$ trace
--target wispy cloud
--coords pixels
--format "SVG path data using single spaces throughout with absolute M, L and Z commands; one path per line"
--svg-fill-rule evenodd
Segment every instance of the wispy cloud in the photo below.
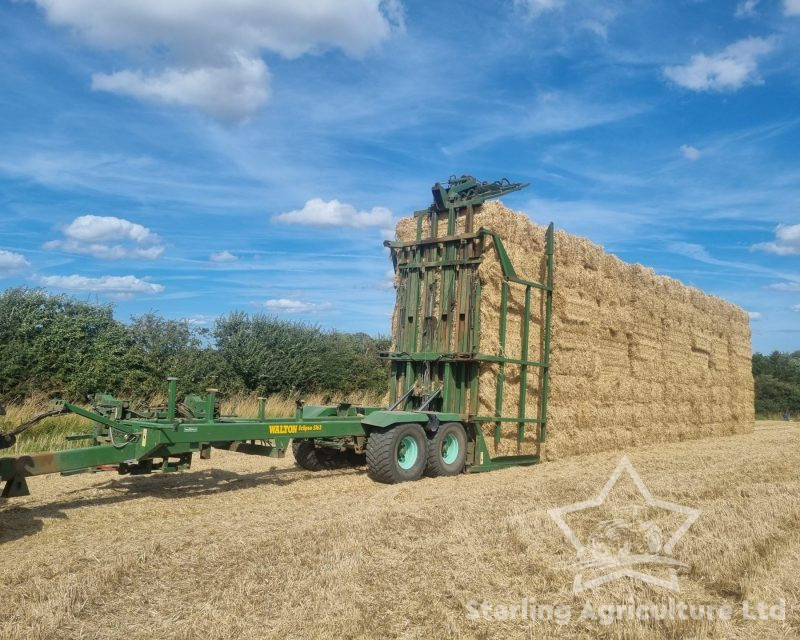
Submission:
M 796 16 L 800 15 L 800 0 L 784 0 L 783 5 L 785 15 L 790 16 Z
M 538 94 L 531 104 L 498 105 L 498 113 L 481 119 L 477 130 L 465 131 L 460 141 L 443 147 L 443 151 L 449 155 L 459 154 L 490 143 L 511 138 L 523 138 L 558 134 L 587 129 L 628 119 L 647 110 L 648 106 L 639 101 L 608 102 L 601 98 L 558 91 L 543 91 Z
M 223 250 L 223 251 L 212 253 L 209 258 L 211 262 L 220 263 L 227 263 L 234 262 L 238 260 L 238 256 L 227 250 Z
M 750 319 L 750 320 L 757 321 L 762 319 L 762 314 L 761 312 L 753 311 L 748 311 L 748 315 Z
M 700 262 L 717 266 L 730 267 L 738 270 L 747 271 L 773 277 L 779 277 L 784 278 L 792 282 L 800 282 L 800 274 L 785 273 L 780 270 L 758 264 L 732 260 L 725 260 L 716 258 L 711 255 L 706 248 L 699 244 L 679 241 L 681 242 L 672 242 L 668 244 L 667 249 L 671 252 L 691 258 Z
M 515 4 L 526 10 L 529 17 L 535 18 L 545 13 L 561 9 L 565 6 L 567 0 L 515 0 Z
M 682 155 L 687 159 L 692 160 L 696 160 L 701 157 L 702 153 L 699 149 L 691 145 L 683 144 L 680 148 Z
M 778 283 L 768 284 L 766 288 L 779 291 L 792 292 L 800 292 L 800 282 L 782 282 Z
M 280 298 L 267 300 L 264 304 L 267 309 L 276 313 L 301 314 L 309 314 L 329 310 L 333 307 L 331 303 L 311 303 L 300 299 Z
M 206 327 L 213 324 L 216 317 L 211 315 L 203 314 L 194 314 L 184 319 L 189 325 L 197 327 Z
M 665 75 L 677 85 L 695 91 L 735 91 L 749 84 L 758 84 L 762 82 L 758 69 L 758 60 L 775 49 L 777 41 L 774 37 L 765 38 L 751 37 L 736 42 L 728 46 L 719 53 L 710 55 L 700 53 L 692 56 L 689 63 L 682 65 L 668 66 L 664 68 Z
M 742 0 L 736 5 L 735 17 L 739 18 L 750 17 L 756 14 L 756 8 L 760 2 L 760 0 Z
M 94 292 L 126 297 L 136 294 L 154 294 L 164 292 L 165 286 L 141 279 L 132 275 L 120 276 L 104 276 L 95 278 L 78 275 L 51 275 L 49 276 L 38 276 L 37 280 L 44 286 L 67 291 Z

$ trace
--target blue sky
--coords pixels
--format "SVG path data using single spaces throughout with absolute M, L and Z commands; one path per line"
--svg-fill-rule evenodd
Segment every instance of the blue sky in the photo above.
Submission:
M 47 0 L 0 2 L 0 286 L 37 286 L 91 300 L 114 301 L 119 319 L 150 311 L 203 324 L 233 309 L 276 314 L 339 329 L 388 334 L 393 297 L 387 255 L 380 243 L 395 219 L 430 203 L 429 185 L 454 173 L 529 181 L 532 187 L 505 198 L 506 204 L 594 240 L 627 261 L 638 262 L 732 301 L 751 311 L 755 350 L 800 350 L 800 0 L 644 1 L 513 0 L 492 3 L 353 0 L 174 0 Z

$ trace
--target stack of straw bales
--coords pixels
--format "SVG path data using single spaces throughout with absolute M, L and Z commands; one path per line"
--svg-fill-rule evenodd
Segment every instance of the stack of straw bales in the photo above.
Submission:
M 744 310 L 637 264 L 627 264 L 587 239 L 556 231 L 548 438 L 544 454 L 547 459 L 643 444 L 746 432 L 753 430 L 754 413 L 749 318 Z M 498 232 L 520 277 L 540 282 L 545 280 L 545 228 L 535 224 L 524 214 L 507 209 L 496 200 L 476 209 L 474 228 L 487 227 Z M 502 270 L 489 238 L 479 273 L 482 283 L 480 352 L 499 355 L 499 319 Z M 525 288 L 511 285 L 505 356 L 520 359 Z M 493 447 L 494 424 L 484 427 L 493 456 L 537 451 L 535 427 L 531 426 L 523 444 L 518 446 L 516 424 L 505 423 L 500 445 Z M 534 291 L 531 310 L 530 360 L 541 357 L 544 321 L 544 294 Z M 494 415 L 498 365 L 484 364 L 480 376 L 480 415 Z M 507 364 L 503 415 L 517 416 L 520 378 L 520 366 Z M 533 368 L 528 373 L 527 416 L 537 416 L 541 370 Z M 414 240 L 415 226 L 411 217 L 401 220 L 397 229 L 398 240 Z

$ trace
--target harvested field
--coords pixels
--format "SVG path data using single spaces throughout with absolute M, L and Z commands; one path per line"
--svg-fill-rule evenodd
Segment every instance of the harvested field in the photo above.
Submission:
M 549 459 L 658 441 L 672 441 L 745 432 L 753 427 L 753 386 L 749 320 L 745 310 L 639 265 L 626 264 L 587 239 L 556 231 L 548 443 L 544 455 Z M 527 280 L 545 281 L 545 227 L 534 224 L 527 215 L 508 209 L 496 200 L 482 205 L 475 213 L 474 228 L 487 227 L 498 232 L 519 275 Z M 482 288 L 480 352 L 499 356 L 500 291 L 503 274 L 490 239 L 479 272 Z M 524 303 L 524 287 L 511 285 L 505 356 L 520 359 Z M 495 415 L 498 364 L 484 364 L 481 368 L 479 397 L 480 415 Z M 531 360 L 541 355 L 544 320 L 544 294 L 534 294 L 531 312 Z M 493 454 L 535 453 L 535 432 L 518 449 L 515 424 L 507 423 L 497 450 L 488 437 Z M 508 364 L 502 415 L 517 416 L 521 367 Z M 529 371 L 526 416 L 537 416 L 540 369 Z M 412 218 L 404 218 L 397 226 L 398 240 L 414 240 L 416 228 Z M 486 425 L 487 436 L 493 434 L 494 424 Z
M 216 451 L 211 461 L 199 460 L 189 473 L 131 478 L 107 474 L 31 478 L 32 495 L 0 506 L 0 598 L 0 639 L 103 638 L 418 638 L 598 637 L 603 638 L 797 638 L 800 633 L 800 423 L 761 423 L 753 433 L 628 449 L 626 453 L 655 497 L 703 510 L 674 552 L 691 567 L 679 570 L 680 594 L 625 578 L 575 597 L 572 593 L 573 571 L 563 566 L 575 553 L 546 511 L 595 496 L 621 458 L 619 451 L 580 456 L 532 467 L 387 486 L 374 483 L 359 469 L 315 474 L 294 468 L 291 459 L 275 461 Z M 563 627 L 552 622 L 467 620 L 465 604 L 471 600 L 506 604 L 526 598 L 572 605 L 574 619 L 587 602 L 668 602 L 731 604 L 734 613 L 732 621 L 617 622 L 607 625 L 575 619 Z M 775 603 L 786 598 L 786 621 L 771 622 L 742 620 L 741 601 Z

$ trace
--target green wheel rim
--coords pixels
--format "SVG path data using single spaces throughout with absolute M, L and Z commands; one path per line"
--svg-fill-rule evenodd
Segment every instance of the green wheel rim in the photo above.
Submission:
M 445 464 L 451 464 L 457 460 L 460 450 L 460 444 L 457 437 L 452 433 L 446 435 L 442 442 L 441 456 Z
M 397 453 L 397 461 L 400 468 L 406 470 L 412 468 L 417 461 L 419 453 L 419 449 L 416 439 L 411 436 L 404 436 L 401 440 L 398 446 Z

